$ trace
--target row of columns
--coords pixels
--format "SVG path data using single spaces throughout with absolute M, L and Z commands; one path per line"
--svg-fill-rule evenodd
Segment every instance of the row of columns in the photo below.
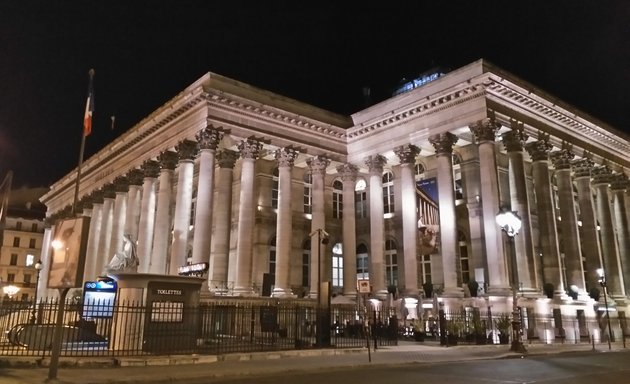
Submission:
M 262 149 L 262 141 L 253 137 L 239 143 L 238 152 L 217 149 L 224 132 L 209 125 L 197 134 L 196 141 L 184 141 L 177 145 L 176 152 L 166 151 L 114 183 L 92 194 L 91 220 L 85 278 L 93 278 L 102 273 L 108 261 L 122 246 L 122 236 L 127 233 L 138 239 L 139 273 L 176 274 L 179 267 L 186 264 L 193 189 L 194 158 L 199 155 L 199 178 L 192 253 L 193 263 L 210 262 L 208 284 L 211 291 L 224 289 L 228 276 L 233 168 L 237 159 L 242 157 L 234 281 L 234 294 L 253 295 L 252 261 L 255 211 L 254 189 L 255 163 Z M 628 272 L 628 198 L 623 193 L 628 181 L 621 180 L 612 188 L 614 216 L 610 210 L 608 188 L 612 175 L 606 167 L 595 168 L 581 161 L 572 161 L 573 155 L 568 148 L 551 155 L 556 172 L 568 284 L 586 292 L 580 252 L 585 252 L 589 286 L 593 286 L 591 267 L 605 265 L 612 295 L 624 295 L 628 289 L 621 277 L 622 270 Z M 564 294 L 549 162 L 551 148 L 545 135 L 528 145 L 521 125 L 514 123 L 511 131 L 502 135 L 509 162 L 510 204 L 523 217 L 523 229 L 515 244 L 518 276 L 524 290 L 535 291 L 540 285 L 538 271 L 543 269 L 542 282 L 553 283 L 557 296 Z M 506 294 L 509 290 L 508 270 L 500 231 L 496 230 L 495 217 L 500 208 L 495 141 L 500 126 L 490 118 L 470 125 L 479 152 L 480 186 L 489 288 L 489 294 Z M 464 296 L 459 277 L 452 152 L 458 137 L 448 132 L 429 137 L 436 153 L 440 214 L 440 238 L 444 277 L 444 296 Z M 417 257 L 417 215 L 414 168 L 420 149 L 408 143 L 393 150 L 401 162 L 400 184 L 404 209 L 402 219 L 404 274 L 401 279 L 406 295 L 418 294 Z M 275 283 L 274 296 L 291 296 L 289 269 L 292 233 L 291 174 L 298 151 L 290 146 L 276 151 L 279 170 L 279 183 Z M 377 294 L 386 294 L 382 174 L 386 159 L 380 155 L 373 155 L 364 160 L 370 174 L 370 278 L 373 289 Z M 344 295 L 356 295 L 356 228 L 353 204 L 345 203 L 343 218 L 344 270 Z M 306 161 L 312 176 L 312 231 L 325 229 L 324 178 L 331 160 L 320 154 Z M 542 253 L 542 266 L 538 267 L 534 249 L 523 153 L 524 148 L 531 156 Z M 343 181 L 343 199 L 352 203 L 358 166 L 344 163 L 336 169 Z M 316 296 L 323 264 L 319 252 L 319 238 L 311 236 L 311 294 Z M 573 201 L 571 170 L 577 187 L 583 237 L 599 240 L 596 219 L 600 224 L 603 260 L 596 240 L 584 242 L 581 248 L 576 206 Z M 590 192 L 591 167 L 598 205 L 595 211 Z M 172 199 L 175 167 L 179 170 L 174 205 Z M 219 183 L 215 183 L 215 162 L 218 162 Z M 220 204 L 213 205 L 214 184 Z

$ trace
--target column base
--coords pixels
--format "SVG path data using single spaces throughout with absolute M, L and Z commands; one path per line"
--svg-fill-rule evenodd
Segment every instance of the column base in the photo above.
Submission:
M 506 287 L 498 286 L 490 286 L 487 291 L 487 295 L 490 296 L 512 296 L 512 291 L 510 287 L 504 286 Z
M 443 292 L 441 296 L 443 297 L 452 298 L 463 298 L 464 296 L 464 291 L 462 287 L 445 287 Z
M 291 290 L 289 289 L 278 288 L 274 288 L 274 289 L 271 296 L 273 297 L 280 298 L 295 298 L 298 296 L 294 294 L 293 294 Z
M 257 296 L 257 294 L 251 288 L 239 287 L 235 287 L 233 291 L 232 296 L 237 296 L 250 297 Z

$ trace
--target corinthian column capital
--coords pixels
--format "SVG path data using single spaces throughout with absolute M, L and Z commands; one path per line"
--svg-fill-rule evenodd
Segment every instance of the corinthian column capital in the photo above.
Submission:
M 436 151 L 436 155 L 452 155 L 453 149 L 454 144 L 458 141 L 458 137 L 450 132 L 446 132 L 429 137 L 429 141 L 433 146 Z
M 200 150 L 216 150 L 219 144 L 223 137 L 224 133 L 222 130 L 211 125 L 208 125 L 196 134 L 196 139 L 198 143 Z
M 495 142 L 496 134 L 501 125 L 493 119 L 487 118 L 478 121 L 469 125 L 469 128 L 473 135 L 477 144 L 484 142 Z
M 324 174 L 326 170 L 330 163 L 330 159 L 323 155 L 318 155 L 311 158 L 307 159 L 307 164 L 309 167 L 312 174 L 320 173 L 318 174 Z
M 412 144 L 407 144 L 398 147 L 394 149 L 394 153 L 398 156 L 401 163 L 404 164 L 415 164 L 416 157 L 420 152 L 420 148 Z
M 365 163 L 371 173 L 382 174 L 384 165 L 387 163 L 387 159 L 383 156 L 379 154 L 375 155 L 369 156 L 365 159 Z
M 252 138 L 250 138 L 241 141 L 238 146 L 238 150 L 239 150 L 242 158 L 247 159 L 252 159 L 256 160 L 260 154 L 264 144 L 260 141 Z
M 291 147 L 285 147 L 280 149 L 276 150 L 275 154 L 275 158 L 277 161 L 279 167 L 293 167 L 295 160 L 299 153 L 298 151 Z

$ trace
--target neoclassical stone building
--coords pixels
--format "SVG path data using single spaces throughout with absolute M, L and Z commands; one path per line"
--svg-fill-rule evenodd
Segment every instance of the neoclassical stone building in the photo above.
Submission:
M 357 279 L 369 279 L 373 294 L 380 298 L 391 290 L 403 297 L 423 297 L 430 288 L 448 307 L 481 301 L 499 308 L 510 308 L 513 287 L 519 287 L 519 304 L 536 313 L 559 309 L 563 315 L 592 314 L 596 305 L 588 291 L 599 286 L 596 269 L 604 267 L 612 302 L 625 317 L 630 289 L 630 189 L 628 184 L 630 143 L 628 137 L 481 59 L 349 116 L 338 115 L 213 73 L 208 73 L 83 163 L 75 213 L 91 217 L 85 280 L 95 279 L 121 245 L 124 233 L 137 240 L 140 273 L 176 274 L 182 265 L 208 262 L 207 292 L 224 295 L 262 295 L 266 276 L 273 276 L 272 296 L 316 296 L 319 281 L 330 281 L 336 293 L 353 299 L 357 294 Z M 44 241 L 52 240 L 55 219 L 71 216 L 77 175 L 76 169 L 54 184 L 42 199 L 48 208 L 49 225 Z M 522 228 L 512 243 L 494 221 L 503 207 L 516 211 L 522 220 Z M 474 280 L 480 284 L 480 298 L 471 299 L 467 283 Z

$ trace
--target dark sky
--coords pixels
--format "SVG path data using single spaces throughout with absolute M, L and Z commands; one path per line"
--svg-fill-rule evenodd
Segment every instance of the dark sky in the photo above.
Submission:
M 14 170 L 14 186 L 48 186 L 77 166 L 89 70 L 94 67 L 95 113 L 93 132 L 86 141 L 86 159 L 208 71 L 215 72 L 337 113 L 350 114 L 363 108 L 362 86 L 371 87 L 375 100 L 383 99 L 404 76 L 408 78 L 439 64 L 454 69 L 483 57 L 491 62 L 621 131 L 630 132 L 630 2 L 620 0 L 444 1 L 273 1 L 105 0 L 60 1 L 0 0 L 0 177 L 10 169 Z M 115 129 L 111 131 L 110 116 L 116 115 Z

